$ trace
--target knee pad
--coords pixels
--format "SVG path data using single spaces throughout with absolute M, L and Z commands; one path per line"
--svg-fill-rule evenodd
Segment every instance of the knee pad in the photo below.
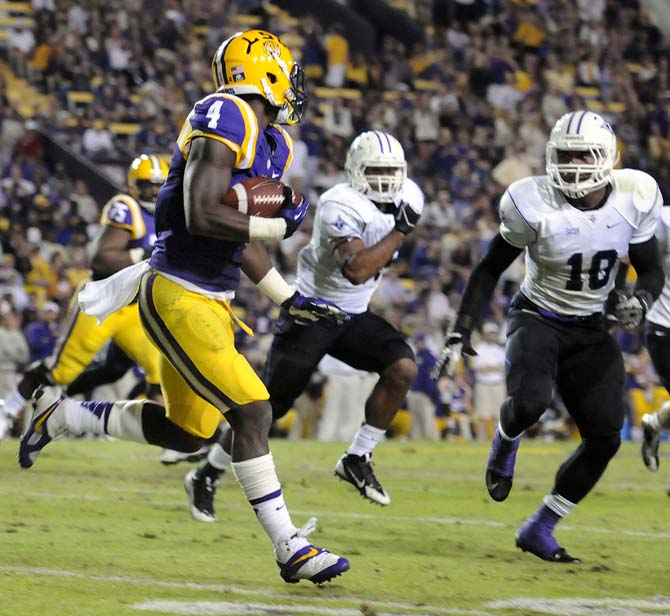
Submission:
M 548 402 L 536 400 L 521 400 L 508 397 L 503 403 L 501 409 L 500 420 L 503 430 L 510 436 L 515 437 L 537 422 L 548 406 Z

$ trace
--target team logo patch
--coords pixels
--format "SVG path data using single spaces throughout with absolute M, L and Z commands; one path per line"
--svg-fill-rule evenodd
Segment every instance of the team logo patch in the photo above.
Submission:
M 333 227 L 339 231 L 341 231 L 346 225 L 343 219 L 342 219 L 339 215 L 333 224 Z
M 231 69 L 232 81 L 234 82 L 241 81 L 245 79 L 245 75 L 244 68 L 241 64 L 237 66 L 233 66 Z
M 278 44 L 274 41 L 265 41 L 263 44 L 263 48 L 266 53 L 270 56 L 277 57 L 280 55 L 280 48 Z

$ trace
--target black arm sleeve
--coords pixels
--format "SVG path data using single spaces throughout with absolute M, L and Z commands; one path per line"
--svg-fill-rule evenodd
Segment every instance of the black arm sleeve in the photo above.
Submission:
M 498 233 L 492 240 L 486 253 L 474 269 L 465 288 L 453 331 L 465 332 L 469 334 L 477 322 L 486 304 L 490 299 L 501 275 L 521 253 L 523 249 L 512 246 Z
M 652 237 L 649 241 L 629 245 L 629 259 L 637 274 L 637 280 L 634 293 L 637 295 L 643 295 L 647 294 L 653 298 L 652 301 L 659 297 L 664 285 L 665 277 L 657 241 L 656 237 Z
M 619 261 L 619 268 L 615 280 L 615 289 L 621 290 L 625 290 L 626 284 L 627 273 L 630 267 L 627 262 Z

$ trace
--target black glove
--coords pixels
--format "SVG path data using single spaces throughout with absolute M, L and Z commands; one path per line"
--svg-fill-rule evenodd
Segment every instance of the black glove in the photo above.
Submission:
M 415 229 L 416 225 L 420 218 L 421 213 L 414 210 L 408 202 L 401 202 L 396 208 L 394 215 L 395 219 L 395 224 L 394 229 L 406 235 L 410 233 Z
M 474 356 L 478 355 L 470 343 L 470 331 L 451 331 L 447 333 L 444 345 L 439 357 L 430 374 L 430 378 L 435 381 L 439 379 L 444 368 L 446 367 L 446 375 L 453 378 L 458 361 L 465 355 Z
M 635 292 L 632 296 L 621 290 L 615 289 L 609 294 L 606 306 L 606 318 L 611 321 L 612 315 L 623 329 L 632 329 L 641 324 L 653 301 L 652 296 L 647 291 L 641 290 Z
M 325 299 L 314 297 L 307 297 L 295 292 L 292 296 L 283 302 L 281 306 L 298 324 L 307 324 L 311 322 L 322 321 L 335 325 L 339 325 L 349 320 L 349 315 L 343 311 L 335 304 Z
M 309 207 L 309 202 L 305 196 L 301 195 L 295 195 L 291 187 L 285 186 L 284 191 L 285 198 L 283 206 L 278 212 L 278 216 L 282 217 L 286 222 L 286 232 L 283 239 L 290 237 L 299 227 L 306 215 Z

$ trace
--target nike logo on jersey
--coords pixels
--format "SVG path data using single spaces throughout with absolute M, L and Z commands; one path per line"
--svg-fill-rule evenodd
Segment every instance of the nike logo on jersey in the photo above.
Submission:
M 606 228 L 611 228 L 616 226 L 620 224 L 620 222 L 618 222 L 614 223 L 605 225 L 608 227 Z
M 273 170 L 271 174 L 273 180 L 274 179 L 279 178 L 281 175 L 281 173 L 275 173 Z

